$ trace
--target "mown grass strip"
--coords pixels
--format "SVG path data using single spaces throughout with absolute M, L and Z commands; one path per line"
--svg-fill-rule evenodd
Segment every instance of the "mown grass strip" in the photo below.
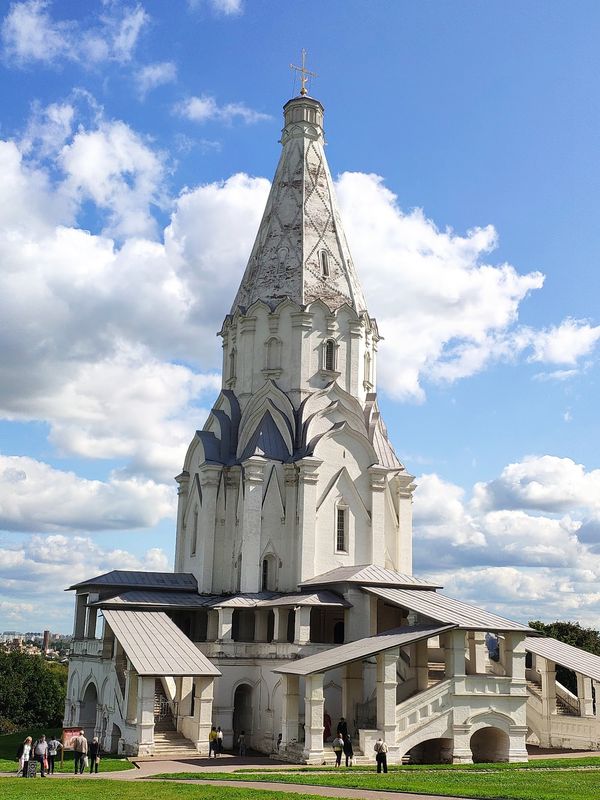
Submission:
M 45 734 L 48 739 L 54 736 L 60 740 L 62 729 L 58 728 L 34 728 L 12 734 L 0 735 L 0 772 L 16 772 L 17 768 L 16 752 L 19 744 L 28 736 L 32 736 L 34 742 L 41 734 Z M 101 756 L 100 770 L 109 772 L 133 769 L 134 765 L 125 759 L 109 755 Z M 55 771 L 64 773 L 73 772 L 73 754 L 70 750 L 64 753 L 64 768 L 60 769 L 60 757 L 56 762 Z

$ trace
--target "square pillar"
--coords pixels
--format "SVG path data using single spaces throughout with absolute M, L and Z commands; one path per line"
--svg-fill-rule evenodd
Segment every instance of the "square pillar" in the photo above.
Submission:
M 304 757 L 308 763 L 321 763 L 323 756 L 323 734 L 324 728 L 323 724 L 324 710 L 323 674 L 316 674 L 305 677 L 305 742 Z
M 388 470 L 382 467 L 373 466 L 368 469 L 370 478 L 371 498 L 371 562 L 379 566 L 385 566 L 385 491 L 387 487 L 387 480 Z
M 300 569 L 300 582 L 312 577 L 315 573 L 315 565 L 317 546 L 316 533 L 317 484 L 319 479 L 318 470 L 323 461 L 313 458 L 307 457 L 297 461 L 298 473 L 298 500 L 297 504 L 298 514 L 297 530 L 302 531 L 302 535 L 298 537 L 298 554 Z
M 193 681 L 193 677 L 183 677 L 179 679 L 178 692 L 178 708 L 180 717 L 190 716 L 192 703 Z
M 377 654 L 377 684 L 376 688 L 377 704 L 377 727 L 389 747 L 396 745 L 396 699 L 397 677 L 397 662 L 399 655 L 399 647 Z
M 304 645 L 310 643 L 310 630 L 311 606 L 302 606 L 295 609 L 295 625 L 294 644 L 299 645 Z
M 296 675 L 284 675 L 282 677 L 282 713 L 281 722 L 282 746 L 298 741 L 299 727 L 299 677 Z M 279 735 L 279 731 L 274 731 L 275 734 Z
M 446 678 L 457 677 L 464 677 L 466 672 L 465 655 L 465 632 L 462 630 L 454 630 L 447 632 L 444 636 L 444 642 Z
M 526 659 L 525 638 L 523 632 L 506 632 L 504 635 L 505 646 L 504 647 L 504 658 L 505 674 L 517 680 L 525 681 L 525 663 Z
M 152 755 L 154 752 L 154 711 L 155 677 L 138 676 L 137 685 L 137 723 L 138 745 L 138 755 Z
M 86 623 L 86 610 L 87 594 L 77 594 L 76 598 L 74 626 L 74 639 L 83 639 L 85 635 Z
M 269 613 L 269 609 L 256 609 L 255 614 L 255 631 L 254 640 L 257 642 L 267 642 L 268 623 Z
M 556 714 L 556 681 L 555 662 L 539 657 L 535 660 L 537 660 L 541 678 L 542 708 L 542 714 L 546 721 L 546 726 L 547 734 L 540 738 L 540 746 L 547 747 L 551 746 L 550 727 L 550 716 Z
M 283 607 L 276 607 L 274 610 L 274 627 L 273 642 L 287 642 L 287 628 L 289 613 L 289 608 Z
M 423 691 L 428 688 L 429 679 L 428 668 L 428 640 L 421 640 L 416 643 L 414 647 L 415 665 L 417 691 Z
M 486 674 L 486 658 L 485 633 L 481 631 L 469 631 L 468 635 L 469 657 L 470 666 L 471 670 L 471 674 Z
M 600 720 L 600 681 L 593 681 L 594 690 L 595 694 L 595 714 L 596 718 Z
M 363 665 L 361 661 L 356 661 L 345 665 L 343 669 L 342 688 L 342 715 L 347 721 L 352 730 L 356 731 L 356 706 L 363 702 Z
M 218 613 L 218 620 L 217 641 L 232 641 L 232 626 L 233 608 L 221 608 L 223 607 L 217 609 Z
M 591 679 L 579 673 L 576 673 L 577 683 L 577 693 L 579 701 L 579 713 L 582 717 L 587 716 L 591 717 L 594 716 L 593 708 L 592 687 L 592 683 Z
M 198 588 L 200 592 L 212 592 L 212 584 L 214 567 L 215 525 L 217 514 L 217 496 L 223 467 L 210 465 L 205 463 L 200 467 L 198 475 L 202 490 L 202 508 L 199 523 L 202 534 L 196 545 L 196 554 L 198 558 L 197 574 L 198 580 Z
M 219 615 L 217 609 L 209 609 L 207 613 L 207 633 L 206 635 L 207 641 L 216 641 L 218 637 L 219 623 Z
M 208 741 L 212 723 L 214 687 L 214 677 L 209 677 L 199 676 L 194 679 L 194 724 L 195 742 L 196 748 L 200 754 L 208 755 Z

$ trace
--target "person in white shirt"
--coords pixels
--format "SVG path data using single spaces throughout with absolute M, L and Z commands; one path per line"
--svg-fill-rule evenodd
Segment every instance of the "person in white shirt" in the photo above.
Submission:
M 48 741 L 48 758 L 49 774 L 54 774 L 55 762 L 56 757 L 60 749 L 62 749 L 62 744 L 59 740 L 53 737 Z
M 388 747 L 381 737 L 380 737 L 375 744 L 374 749 L 376 754 L 377 772 L 381 774 L 382 770 L 384 774 L 388 772 L 387 765 L 387 757 Z
M 28 736 L 19 746 L 17 752 L 17 758 L 19 763 L 19 767 L 17 772 L 17 776 L 27 777 L 27 773 L 28 763 L 30 759 L 32 747 L 32 737 Z

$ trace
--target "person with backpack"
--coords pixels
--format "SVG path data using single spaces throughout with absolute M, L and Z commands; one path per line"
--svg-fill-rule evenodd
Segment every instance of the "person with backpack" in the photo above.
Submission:
M 19 744 L 16 755 L 19 765 L 17 773 L 17 776 L 27 777 L 28 765 L 32 749 L 32 737 L 27 736 L 24 741 Z
M 380 737 L 376 742 L 374 748 L 376 754 L 377 772 L 380 773 L 388 773 L 387 764 L 387 757 L 388 747 L 384 740 Z
M 338 733 L 334 739 L 332 745 L 336 760 L 335 763 L 335 767 L 337 768 L 341 766 L 341 758 L 343 750 L 344 744 L 343 740 Z

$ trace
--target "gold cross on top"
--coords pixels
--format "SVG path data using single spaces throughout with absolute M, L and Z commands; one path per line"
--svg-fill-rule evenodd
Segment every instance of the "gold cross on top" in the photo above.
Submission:
M 290 68 L 300 73 L 301 77 L 301 87 L 300 94 L 303 96 L 308 93 L 306 86 L 308 80 L 308 76 L 313 77 L 318 77 L 316 73 L 310 71 L 305 68 L 306 50 L 302 48 L 301 55 L 302 61 L 302 65 L 299 67 L 293 64 L 290 64 Z

